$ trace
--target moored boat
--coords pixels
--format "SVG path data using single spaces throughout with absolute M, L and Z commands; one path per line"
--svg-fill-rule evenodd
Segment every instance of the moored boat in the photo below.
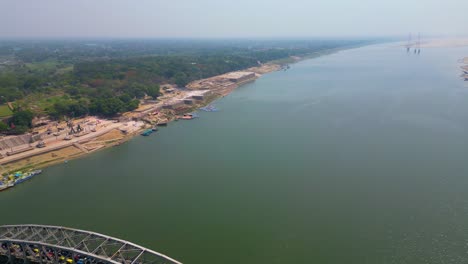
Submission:
M 148 129 L 141 133 L 142 136 L 149 136 L 152 132 L 153 134 L 153 130 L 152 129 Z
M 167 126 L 168 122 L 167 120 L 161 120 L 163 121 L 159 121 L 157 124 L 157 126 Z
M 187 114 L 182 115 L 184 116 L 179 117 L 179 119 L 186 120 L 191 120 L 200 116 L 196 115 L 198 114 L 193 113 L 189 113 Z
M 190 120 L 194 118 L 190 115 L 184 115 L 178 118 L 184 120 Z

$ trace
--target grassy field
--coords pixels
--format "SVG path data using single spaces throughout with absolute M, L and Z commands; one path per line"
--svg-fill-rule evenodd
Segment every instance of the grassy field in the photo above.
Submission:
M 40 110 L 44 110 L 50 108 L 56 103 L 57 103 L 61 101 L 66 101 L 70 100 L 66 98 L 65 99 L 63 95 L 54 95 L 56 96 L 44 97 L 40 98 L 39 100 L 35 100 L 33 104 L 37 106 Z
M 13 113 L 10 109 L 5 103 L 4 105 L 0 105 L 0 118 L 8 117 L 12 115 Z
M 46 109 L 51 108 L 54 104 L 55 103 L 61 101 L 69 101 L 68 97 L 66 96 L 61 92 L 58 92 L 54 94 L 43 94 L 37 93 L 31 94 L 20 100 L 16 100 L 19 105 L 26 106 L 34 112 L 37 113 L 44 113 Z

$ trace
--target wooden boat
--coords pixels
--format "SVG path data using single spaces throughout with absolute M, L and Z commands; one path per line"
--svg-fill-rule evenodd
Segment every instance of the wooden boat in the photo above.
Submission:
M 195 118 L 200 117 L 195 113 L 190 113 L 186 114 L 182 115 L 184 116 L 179 117 L 180 119 L 185 120 L 191 120 Z
M 153 130 L 152 129 L 148 129 L 141 133 L 142 136 L 148 136 L 152 134 L 153 132 Z
M 161 120 L 163 121 L 159 121 L 157 124 L 157 126 L 167 126 L 168 122 L 167 120 Z

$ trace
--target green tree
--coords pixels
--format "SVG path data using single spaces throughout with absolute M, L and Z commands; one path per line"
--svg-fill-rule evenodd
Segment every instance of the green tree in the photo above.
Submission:
M 79 117 L 87 115 L 89 113 L 89 109 L 88 108 L 85 104 L 76 102 L 74 102 L 69 105 L 68 114 L 69 115 L 70 115 L 73 117 Z
M 122 112 L 126 110 L 126 106 L 119 98 L 113 97 L 111 98 L 101 98 L 94 100 L 90 107 L 90 112 L 94 114 L 108 116 L 113 116 L 120 112 Z
M 119 98 L 122 102 L 127 103 L 129 103 L 132 99 L 128 94 L 124 94 L 120 96 L 119 97 Z
M 8 125 L 1 121 L 0 122 L 0 132 L 4 132 L 7 131 L 9 127 L 8 126 Z
M 174 82 L 180 87 L 184 87 L 188 82 L 188 80 L 187 75 L 183 72 L 179 72 L 175 75 L 174 80 Z
M 32 120 L 34 116 L 34 115 L 31 111 L 27 110 L 20 110 L 14 112 L 12 117 L 10 120 L 10 125 L 13 123 L 15 127 L 20 127 L 31 128 L 32 126 Z
M 126 104 L 126 111 L 131 111 L 137 109 L 139 105 L 139 100 L 135 99 Z
M 159 85 L 150 85 L 147 89 L 147 95 L 153 97 L 151 98 L 155 99 L 159 96 L 160 92 L 160 88 Z
M 125 110 L 125 106 L 123 102 L 119 99 L 114 97 L 112 98 L 104 99 L 103 102 L 103 114 L 109 116 L 111 116 L 116 115 L 116 114 Z

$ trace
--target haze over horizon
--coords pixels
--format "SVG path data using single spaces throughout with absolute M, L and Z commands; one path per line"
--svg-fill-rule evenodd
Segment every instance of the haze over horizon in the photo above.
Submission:
M 144 38 L 178 38 L 273 37 L 354 37 L 406 36 L 410 32 L 421 32 L 424 36 L 432 35 L 459 36 L 467 34 L 465 25 L 468 1 L 450 0 L 405 1 L 401 0 L 379 2 L 372 0 L 349 1 L 341 0 L 321 0 L 317 1 L 297 0 L 284 1 L 278 0 L 259 0 L 255 1 L 243 0 L 232 1 L 216 0 L 178 0 L 174 1 L 150 0 L 129 1 L 125 0 L 83 0 L 79 1 L 45 0 L 41 1 L 29 0 L 1 0 L 0 5 L 0 23 L 7 26 L 0 27 L 0 38 L 33 37 Z

